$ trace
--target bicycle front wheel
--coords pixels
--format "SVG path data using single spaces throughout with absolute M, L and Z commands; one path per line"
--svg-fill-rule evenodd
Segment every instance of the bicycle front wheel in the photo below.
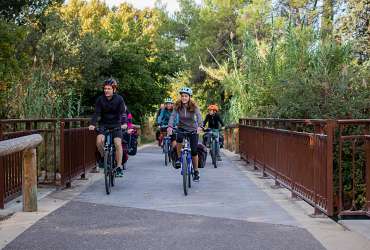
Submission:
M 104 156 L 104 172 L 105 186 L 106 194 L 109 195 L 111 191 L 110 176 L 110 161 L 109 159 L 110 155 L 108 151 L 105 151 Z
M 214 168 L 217 168 L 217 144 L 215 140 L 213 140 L 211 148 L 211 152 L 212 162 L 214 166 Z
M 183 156 L 182 169 L 183 181 L 183 185 L 184 195 L 187 196 L 188 194 L 188 183 L 187 185 L 188 179 L 188 167 L 187 158 L 187 154 L 186 152 Z

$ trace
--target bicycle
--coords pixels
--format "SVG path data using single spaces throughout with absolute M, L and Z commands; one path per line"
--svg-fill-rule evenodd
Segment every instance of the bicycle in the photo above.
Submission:
M 117 130 L 122 128 L 116 128 L 112 129 L 104 129 L 103 131 L 105 139 L 104 148 L 104 173 L 105 187 L 106 193 L 108 196 L 111 192 L 111 188 L 115 185 L 115 176 L 117 168 L 118 168 L 116 164 L 115 157 L 115 147 L 113 142 L 112 133 Z
M 192 158 L 191 154 L 190 143 L 188 137 L 197 132 L 186 132 L 176 131 L 177 134 L 183 134 L 184 138 L 182 144 L 181 154 L 180 158 L 181 166 L 181 173 L 183 181 L 183 189 L 185 196 L 188 195 L 188 188 L 191 188 L 191 182 L 192 178 L 194 175 L 194 171 L 192 163 Z
M 172 150 L 171 143 L 171 137 L 166 135 L 163 138 L 163 152 L 165 156 L 165 166 L 167 166 L 170 161 L 171 163 L 172 159 L 171 154 Z M 168 128 L 166 127 L 168 126 L 163 126 L 165 127 L 161 127 L 161 131 Z M 164 134 L 166 134 L 165 132 Z
M 219 140 L 220 134 L 218 129 L 208 129 L 204 131 L 207 133 L 205 134 L 209 134 L 210 143 L 210 152 L 213 166 L 215 167 L 213 168 L 217 168 L 217 157 L 219 154 Z

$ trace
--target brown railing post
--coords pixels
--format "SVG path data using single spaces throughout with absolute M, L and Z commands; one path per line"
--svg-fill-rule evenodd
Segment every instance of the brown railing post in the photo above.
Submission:
M 333 195 L 334 197 L 333 188 L 333 154 L 334 138 L 336 125 L 336 121 L 334 120 L 328 120 L 326 124 L 327 124 L 326 130 L 327 138 L 327 153 L 326 172 L 327 178 L 326 182 L 327 192 L 326 197 L 327 195 L 327 212 L 328 216 L 332 216 L 334 211 L 333 210 Z
M 3 125 L 1 121 L 0 124 L 0 141 L 3 140 Z
M 87 131 L 85 129 L 82 131 L 83 135 L 83 172 L 80 177 L 82 179 L 86 179 L 86 151 L 87 135 Z
M 229 150 L 228 144 L 229 146 L 228 141 L 228 129 L 230 128 L 226 127 L 225 129 L 224 138 L 224 145 L 225 149 Z
M 4 167 L 3 160 L 4 159 L 0 158 L 0 209 L 4 209 L 5 187 L 5 176 L 4 171 L 5 171 Z M 1 126 L 1 122 L 0 124 Z
M 55 120 L 53 123 L 53 157 L 54 173 L 54 184 L 58 183 L 57 182 L 57 151 L 56 153 L 57 148 L 56 139 L 57 128 L 57 123 Z M 60 168 L 59 171 L 60 172 Z M 60 175 L 60 173 L 58 174 Z
M 366 148 L 365 146 L 366 154 L 366 203 L 365 207 L 367 211 L 368 215 L 370 215 L 370 136 L 366 136 Z
M 64 145 L 65 141 L 64 140 L 64 130 L 65 124 L 64 120 L 61 120 L 60 125 L 60 165 L 61 181 L 61 185 L 64 186 L 66 185 L 66 170 L 65 157 L 64 152 L 65 154 Z
M 235 131 L 235 152 L 237 155 L 240 151 L 239 138 L 239 126 L 237 126 L 234 131 Z
M 36 152 L 36 148 L 31 148 L 33 149 L 28 149 L 23 152 L 23 176 L 22 181 L 23 203 L 23 212 L 33 212 L 37 211 L 37 175 Z

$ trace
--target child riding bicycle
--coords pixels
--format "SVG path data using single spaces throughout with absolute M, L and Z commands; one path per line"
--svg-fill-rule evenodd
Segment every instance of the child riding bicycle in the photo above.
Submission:
M 219 143 L 220 147 L 223 147 L 223 137 L 221 133 L 220 134 L 219 131 L 221 127 L 220 126 L 224 127 L 224 124 L 221 118 L 217 112 L 219 111 L 217 104 L 213 104 L 208 106 L 208 109 L 209 113 L 207 114 L 205 119 L 203 123 L 203 127 L 205 127 L 208 122 L 208 128 L 219 133 L 219 138 Z M 203 144 L 205 145 L 209 145 L 211 133 L 205 133 L 203 137 Z M 219 150 L 217 150 L 217 158 L 220 162 L 221 161 L 221 157 L 219 153 Z

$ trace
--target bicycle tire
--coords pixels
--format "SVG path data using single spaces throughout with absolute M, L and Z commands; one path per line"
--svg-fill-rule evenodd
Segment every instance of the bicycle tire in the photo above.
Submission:
M 109 162 L 109 153 L 110 152 L 106 151 L 104 153 L 104 172 L 105 186 L 106 194 L 109 195 L 111 191 L 110 179 L 110 175 Z
M 171 151 L 172 150 L 169 150 L 167 155 L 168 155 L 169 162 L 171 163 L 172 162 Z
M 182 171 L 183 183 L 183 187 L 184 195 L 187 196 L 188 194 L 188 186 L 187 182 L 188 178 L 188 171 L 187 167 L 188 169 L 187 158 L 187 153 L 184 153 L 182 163 Z
M 169 161 L 168 156 L 167 152 L 166 154 L 165 152 L 165 166 L 167 166 Z
M 192 179 L 191 168 L 192 168 L 191 165 L 190 165 L 187 170 L 188 172 L 188 187 L 191 188 L 191 177 Z
M 110 181 L 111 187 L 114 187 L 115 183 L 115 173 L 113 172 L 111 172 L 110 177 Z
M 214 141 L 213 139 L 211 149 L 212 153 L 211 151 L 212 162 L 214 166 L 214 168 L 217 168 L 216 147 L 217 147 L 215 139 Z

